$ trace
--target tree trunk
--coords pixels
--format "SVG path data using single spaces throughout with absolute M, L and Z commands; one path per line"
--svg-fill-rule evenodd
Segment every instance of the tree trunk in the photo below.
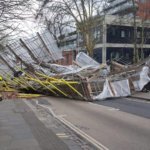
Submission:
M 132 0 L 132 2 L 134 9 L 133 16 L 133 20 L 134 24 L 133 22 L 134 28 L 134 44 L 133 42 L 134 46 L 133 58 L 133 62 L 136 63 L 139 61 L 139 55 L 137 45 L 137 29 L 136 18 L 137 10 L 135 4 L 135 0 Z
M 142 35 L 141 48 L 141 60 L 145 59 L 144 58 L 144 53 L 143 49 L 144 43 L 144 21 L 142 21 Z
M 92 37 L 92 33 L 88 32 L 87 34 L 86 32 L 85 39 L 85 45 L 90 57 L 94 58 L 93 57 L 93 50 L 95 45 Z
M 134 63 L 137 63 L 139 60 L 139 55 L 137 45 L 137 29 L 136 18 L 136 14 L 134 14 L 134 50 L 133 59 Z

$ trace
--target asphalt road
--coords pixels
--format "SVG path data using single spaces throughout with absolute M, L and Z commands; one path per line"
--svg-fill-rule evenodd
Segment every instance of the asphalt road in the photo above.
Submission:
M 79 101 L 64 99 L 50 97 L 52 98 L 46 98 L 50 104 L 51 109 L 55 112 L 55 114 L 59 116 L 63 116 L 66 120 L 70 122 L 90 136 L 102 144 L 110 150 L 150 150 L 150 103 L 145 101 L 135 101 L 128 99 L 116 99 L 99 102 L 91 103 Z
M 134 99 L 125 98 L 123 99 L 111 99 L 103 101 L 99 101 L 95 102 L 94 103 L 105 106 L 112 107 L 113 107 L 120 110 L 121 111 L 133 114 L 139 116 L 144 117 L 150 119 L 150 100 L 149 102 L 147 101 L 138 100 Z

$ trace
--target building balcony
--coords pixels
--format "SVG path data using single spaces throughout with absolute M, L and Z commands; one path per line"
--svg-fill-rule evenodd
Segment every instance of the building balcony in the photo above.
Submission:
M 117 14 L 121 14 L 126 13 L 124 14 L 128 13 L 133 10 L 134 6 L 133 6 L 132 2 L 128 3 L 125 3 L 116 7 L 112 7 L 114 8 L 108 10 L 107 13 L 110 14 L 114 15 Z
M 128 3 L 127 0 L 115 0 L 111 2 L 110 3 L 105 9 L 105 11 L 109 11 L 109 10 L 114 8 L 115 7 L 120 6 L 124 3 L 127 4 Z

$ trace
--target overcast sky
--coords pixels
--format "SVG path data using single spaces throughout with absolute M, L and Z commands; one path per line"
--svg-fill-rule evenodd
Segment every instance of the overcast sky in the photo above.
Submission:
M 29 17 L 27 19 L 19 21 L 17 19 L 17 22 L 13 24 L 19 27 L 19 29 L 23 32 L 19 33 L 17 31 L 17 35 L 15 32 L 13 34 L 16 36 L 10 37 L 9 42 L 17 40 L 17 39 L 25 37 L 25 38 L 30 37 L 37 33 L 37 32 L 41 32 L 40 31 L 45 29 L 45 25 L 44 27 L 43 23 L 39 23 L 38 20 L 35 19 L 36 14 L 39 7 L 39 2 L 35 1 L 37 0 L 32 0 L 32 7 L 31 5 L 30 10 L 26 11 L 25 14 L 28 15 L 29 13 Z

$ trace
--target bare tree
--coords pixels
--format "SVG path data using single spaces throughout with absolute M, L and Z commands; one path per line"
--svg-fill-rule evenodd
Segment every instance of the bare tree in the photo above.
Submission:
M 29 8 L 30 2 L 29 4 L 30 0 L 0 0 L 0 41 L 1 41 L 7 37 L 9 35 L 13 35 L 11 34 L 19 28 L 19 21 L 31 16 L 29 11 L 29 13 L 27 13 L 27 8 Z
M 137 47 L 137 25 L 136 20 L 138 8 L 137 9 L 136 1 L 134 0 L 130 0 L 132 1 L 133 9 L 133 19 L 134 33 L 134 39 L 133 44 L 134 44 L 133 59 L 134 64 L 135 63 L 139 61 L 139 55 Z
M 138 0 L 138 2 L 137 2 L 140 7 L 139 8 L 137 14 L 140 18 L 141 20 L 142 31 L 141 32 L 141 59 L 144 59 L 144 50 L 143 48 L 144 44 L 147 40 L 148 37 L 149 39 L 149 35 L 146 34 L 145 28 L 150 27 L 150 26 L 149 22 L 147 22 L 150 18 L 150 10 L 149 12 L 150 8 L 150 4 L 149 0 L 147 0 L 143 3 Z
M 92 30 L 95 25 L 97 25 L 97 21 L 96 17 L 97 13 L 99 16 L 102 15 L 102 9 L 104 5 L 107 2 L 104 0 L 60 0 L 62 1 L 54 0 L 45 0 L 42 5 L 41 11 L 42 10 L 46 9 L 47 7 L 50 12 L 49 13 L 53 14 L 54 18 L 58 18 L 56 17 L 61 16 L 63 17 L 59 18 L 59 26 L 62 21 L 64 26 L 65 25 L 64 22 L 66 21 L 68 26 L 70 23 L 71 27 L 73 25 L 71 24 L 76 25 L 77 30 L 82 34 L 84 42 L 85 47 L 88 52 L 89 52 L 90 56 L 93 56 L 93 50 L 95 46 L 96 43 L 93 35 Z M 70 21 L 71 19 L 71 22 L 68 22 L 68 17 Z
M 149 10 L 150 8 L 150 4 L 149 0 L 142 1 L 138 0 L 132 0 L 133 8 L 133 20 L 134 24 L 133 22 L 134 30 L 134 55 L 133 60 L 134 62 L 138 62 L 140 59 L 139 55 L 139 51 L 137 47 L 137 21 L 136 23 L 137 17 L 141 19 L 141 25 L 142 29 L 141 34 L 141 58 L 143 59 L 144 56 L 143 51 L 143 47 L 146 39 L 146 35 L 144 34 L 144 30 L 146 23 L 147 20 L 150 19 L 150 14 Z
M 66 28 L 76 28 L 72 25 L 71 24 L 72 20 L 68 20 L 63 14 L 55 14 L 57 15 L 50 17 L 52 18 L 48 18 L 46 15 L 45 19 L 45 23 L 47 27 L 47 28 L 49 31 L 53 36 L 57 42 L 57 44 L 60 39 L 61 36 L 62 38 L 66 30 Z

